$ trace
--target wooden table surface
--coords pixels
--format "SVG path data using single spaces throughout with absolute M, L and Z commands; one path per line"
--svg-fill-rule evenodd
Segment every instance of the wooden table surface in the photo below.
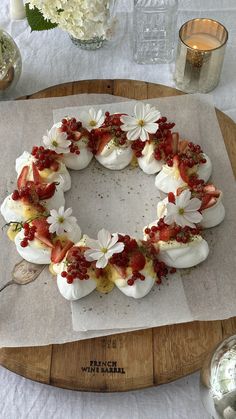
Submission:
M 17 348 L 0 348 L 0 364 L 8 369 L 33 380 L 65 388 L 88 391 L 124 391 L 157 385 L 174 380 L 200 369 L 208 353 L 225 337 L 236 333 L 236 317 L 227 320 L 206 322 L 194 322 L 160 327 L 64 344 L 39 347 Z M 22 99 L 29 99 L 54 97 L 85 93 L 103 93 L 135 99 L 145 99 L 180 95 L 184 93 L 172 88 L 160 85 L 140 81 L 124 80 L 87 80 L 74 82 L 52 87 Z M 236 124 L 227 116 L 216 109 L 217 116 L 235 176 L 236 176 Z

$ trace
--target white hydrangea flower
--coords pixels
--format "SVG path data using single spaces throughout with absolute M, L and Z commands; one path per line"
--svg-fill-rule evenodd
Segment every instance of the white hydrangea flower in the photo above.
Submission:
M 94 108 L 90 108 L 88 112 L 82 112 L 80 116 L 79 115 L 79 119 L 82 123 L 83 127 L 90 131 L 93 129 L 98 128 L 102 125 L 105 119 L 105 117 L 100 108 L 96 113 L 96 110 Z
M 83 40 L 87 40 L 97 36 L 106 38 L 107 31 L 109 30 L 110 24 L 110 15 L 109 10 L 110 0 L 34 0 L 30 0 L 29 7 L 32 8 L 35 6 L 41 11 L 44 17 L 54 23 L 58 24 L 59 28 L 64 30 L 74 37 Z
M 152 134 L 156 132 L 159 126 L 160 125 L 156 122 L 161 116 L 160 112 L 153 107 L 148 104 L 144 105 L 141 101 L 135 105 L 134 112 L 134 116 L 125 115 L 121 117 L 121 122 L 124 124 L 120 126 L 122 130 L 127 132 L 127 136 L 128 140 L 132 141 L 136 140 L 140 138 L 142 142 L 149 139 L 149 133 Z
M 87 261 L 96 261 L 96 268 L 103 268 L 107 265 L 109 260 L 113 254 L 122 252 L 124 249 L 124 243 L 118 242 L 118 233 L 111 234 L 108 230 L 102 229 L 98 233 L 98 240 L 88 239 L 86 241 L 86 245 L 90 248 L 85 251 L 84 255 Z
M 50 216 L 47 218 L 47 222 L 51 225 L 49 227 L 49 231 L 50 233 L 54 233 L 58 236 L 62 235 L 67 232 L 72 232 L 77 221 L 75 217 L 71 216 L 72 212 L 72 211 L 71 207 L 65 210 L 63 206 L 61 207 L 60 207 L 58 211 L 54 209 L 53 208 L 50 212 Z
M 164 219 L 165 223 L 169 225 L 175 222 L 178 225 L 182 227 L 188 226 L 192 228 L 196 227 L 195 223 L 199 223 L 202 219 L 202 215 L 199 211 L 202 203 L 198 198 L 191 198 L 191 194 L 190 190 L 186 189 L 178 196 L 176 196 L 175 203 L 168 202 L 166 205 L 166 215 Z
M 47 131 L 47 135 L 43 136 L 43 142 L 46 147 L 47 148 L 53 150 L 58 154 L 63 153 L 69 153 L 70 151 L 69 147 L 71 143 L 71 141 L 67 140 L 67 134 L 63 132 L 60 132 L 58 128 L 54 126 L 49 130 L 51 131 Z

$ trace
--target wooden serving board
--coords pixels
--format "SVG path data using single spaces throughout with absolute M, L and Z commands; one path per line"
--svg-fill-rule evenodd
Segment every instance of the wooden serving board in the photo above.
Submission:
M 13 348 L 6 348 L 0 349 L 0 364 L 12 371 L 30 379 L 60 387 L 78 390 L 106 392 L 111 391 L 124 391 L 148 387 L 168 382 L 189 374 L 201 368 L 203 361 L 208 353 L 224 338 L 228 335 L 236 333 L 236 317 L 224 321 L 196 322 L 173 325 L 138 331 L 58 345 L 52 345 L 41 347 Z M 135 99 L 143 99 L 159 97 L 176 96 L 184 93 L 172 88 L 160 85 L 138 81 L 122 80 L 91 80 L 69 83 L 52 87 L 22 99 L 29 99 L 62 96 L 81 93 L 105 93 Z M 216 109 L 218 119 L 235 176 L 236 176 L 236 124 L 227 116 Z

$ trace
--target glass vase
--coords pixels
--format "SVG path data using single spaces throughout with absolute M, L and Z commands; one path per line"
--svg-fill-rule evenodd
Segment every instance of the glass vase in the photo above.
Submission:
M 81 39 L 74 36 L 74 33 L 69 33 L 70 38 L 74 45 L 82 49 L 87 50 L 96 50 L 102 47 L 106 42 L 111 40 L 114 36 L 114 35 L 117 30 L 117 22 L 118 22 L 116 18 L 115 13 L 116 0 L 104 0 L 104 4 L 102 6 L 105 17 L 103 20 L 103 25 L 102 29 L 103 35 L 97 34 L 95 29 L 92 37 L 87 39 L 85 38 Z M 99 28 L 100 33 L 101 28 Z
M 0 97 L 2 98 L 7 97 L 9 91 L 13 89 L 18 81 L 21 74 L 22 68 L 22 64 L 21 55 L 19 49 L 14 41 L 10 35 L 5 31 L 0 29 Z

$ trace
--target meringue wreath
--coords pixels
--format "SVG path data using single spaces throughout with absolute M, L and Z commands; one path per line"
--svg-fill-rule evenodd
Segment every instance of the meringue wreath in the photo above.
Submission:
M 189 268 L 202 262 L 207 258 L 209 251 L 208 245 L 202 234 L 203 229 L 216 226 L 224 219 L 225 212 L 222 200 L 222 192 L 212 184 L 208 182 L 212 169 L 211 161 L 198 144 L 180 138 L 178 132 L 172 132 L 175 124 L 166 120 L 155 107 L 139 102 L 135 105 L 133 115 L 118 113 L 112 114 L 91 108 L 88 112 L 81 112 L 78 119 L 66 117 L 52 127 L 43 138 L 43 145 L 33 147 L 31 153 L 25 151 L 16 161 L 17 182 L 16 188 L 4 201 L 1 206 L 1 212 L 8 226 L 8 237 L 15 243 L 18 253 L 27 261 L 40 264 L 48 264 L 51 273 L 57 276 L 57 284 L 60 292 L 67 300 L 77 300 L 89 294 L 96 289 L 102 292 L 110 292 L 115 284 L 123 294 L 135 298 L 141 298 L 149 293 L 155 282 L 159 284 L 168 273 L 174 273 L 177 268 Z M 80 170 L 88 166 L 93 157 L 103 166 L 111 170 L 121 170 L 130 164 L 139 166 L 143 172 L 149 175 L 156 174 L 155 185 L 163 193 L 168 194 L 157 205 L 157 219 L 143 229 L 143 238 L 138 240 L 125 234 L 111 233 L 104 229 L 100 230 L 96 240 L 85 235 L 81 238 L 81 230 L 71 208 L 65 209 L 64 192 L 71 188 L 71 178 L 67 169 Z

